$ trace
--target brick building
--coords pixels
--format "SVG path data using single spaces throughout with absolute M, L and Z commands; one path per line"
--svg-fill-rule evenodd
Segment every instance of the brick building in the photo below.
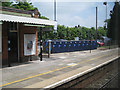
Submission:
M 57 23 L 55 21 L 40 19 L 38 19 L 38 12 L 37 10 L 31 11 L 27 11 L 11 8 L 4 7 L 0 7 L 0 29 L 0 52 L 2 59 L 1 58 L 3 66 L 5 64 L 7 64 L 17 62 L 25 61 L 29 59 L 30 56 L 37 56 L 37 33 L 38 27 L 43 26 L 53 26 Z

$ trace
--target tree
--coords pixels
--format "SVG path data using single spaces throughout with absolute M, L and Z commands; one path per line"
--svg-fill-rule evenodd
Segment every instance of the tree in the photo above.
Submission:
M 33 6 L 32 3 L 24 2 L 17 2 L 16 4 L 12 4 L 12 7 L 15 8 L 23 10 L 33 10 L 37 8 Z
M 113 12 L 112 10 L 110 15 L 111 17 L 108 23 L 108 29 L 107 36 L 110 38 L 112 38 L 112 40 L 117 41 L 119 44 L 120 42 L 120 38 L 119 40 L 120 36 L 120 32 L 119 34 L 120 27 L 119 23 L 120 25 L 120 4 L 117 2 L 116 1 L 113 9 Z
M 16 2 L 30 2 L 32 0 L 13 0 Z
M 13 2 L 3 2 L 1 3 L 2 5 L 0 6 L 9 7 L 13 7 L 11 6 Z
M 83 39 L 89 40 L 90 38 L 90 31 L 92 35 L 91 39 L 92 38 L 94 41 L 96 38 L 96 29 L 93 27 L 89 28 L 80 26 L 80 25 L 73 27 L 66 27 L 63 25 L 58 25 L 57 28 L 56 39 L 61 39 L 74 40 L 74 37 L 79 37 L 80 40 L 84 40 Z M 13 2 L 8 3 L 4 3 L 4 7 L 5 6 L 11 7 L 23 10 L 31 10 L 29 11 L 37 9 L 38 11 L 38 8 L 33 6 L 32 3 L 28 2 L 30 0 L 24 0 L 20 1 L 22 0 L 17 0 L 17 3 L 15 4 L 11 3 Z M 55 39 L 55 35 L 53 31 L 45 31 L 47 32 L 43 32 L 43 40 L 48 39 Z M 101 36 L 105 36 L 106 35 L 105 31 L 103 27 L 98 27 L 98 38 L 100 39 Z M 44 19 L 45 19 L 49 20 L 50 19 L 44 16 L 41 16 L 40 11 L 39 13 L 39 18 Z M 40 31 L 38 27 L 38 38 L 39 36 Z M 39 38 L 38 39 L 39 41 Z
M 33 6 L 32 3 L 27 2 L 25 2 L 30 0 L 23 0 L 23 2 L 22 0 L 18 0 L 18 2 L 16 4 L 12 4 L 12 7 L 15 8 L 23 10 L 32 11 L 36 9 L 38 10 L 38 8 Z M 44 16 L 41 16 L 40 12 L 38 12 L 39 16 L 39 18 L 48 20 L 50 19 Z M 22 2 L 19 2 L 21 1 L 22 1 Z
M 36 9 L 38 10 L 38 8 L 33 6 L 31 2 L 28 2 L 31 0 L 15 0 L 16 2 L 17 3 L 9 2 L 2 2 L 2 6 L 7 7 L 9 7 L 23 10 L 32 11 Z M 50 19 L 44 16 L 41 16 L 41 14 L 42 13 L 38 12 L 39 16 L 39 18 L 48 20 Z
M 104 28 L 102 27 L 98 27 L 98 34 L 97 38 L 100 39 L 102 35 L 103 36 L 106 36 L 106 32 Z
M 48 20 L 50 19 L 44 16 L 40 16 L 39 18 Z

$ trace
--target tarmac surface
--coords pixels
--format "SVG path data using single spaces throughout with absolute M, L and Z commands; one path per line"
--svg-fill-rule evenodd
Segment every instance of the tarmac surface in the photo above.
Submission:
M 71 52 L 61 53 L 51 54 L 50 58 L 43 58 L 43 61 L 38 60 L 34 61 L 30 61 L 21 65 L 14 65 L 11 67 L 7 67 L 0 69 L 1 72 L 2 70 L 2 83 L 0 86 L 0 87 L 5 88 L 48 88 L 52 86 L 50 85 L 55 85 L 55 83 L 60 82 L 64 82 L 64 80 L 75 75 L 79 73 L 79 74 L 83 75 L 85 73 L 90 71 L 88 70 L 92 70 L 90 69 L 99 65 L 115 58 L 118 57 L 118 48 L 115 49 L 111 49 L 103 50 L 98 49 L 96 50 L 92 50 L 92 52 L 91 54 L 89 50 L 87 51 L 81 51 Z

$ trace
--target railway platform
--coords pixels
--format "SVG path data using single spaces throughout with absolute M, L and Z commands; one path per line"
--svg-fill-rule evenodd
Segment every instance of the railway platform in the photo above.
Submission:
M 92 50 L 92 53 L 91 54 L 89 50 L 85 51 L 81 51 L 71 52 L 61 53 L 51 54 L 50 58 L 43 58 L 43 61 L 38 60 L 34 61 L 30 61 L 21 65 L 14 65 L 11 67 L 5 67 L 1 69 L 0 70 L 2 73 L 2 81 L 1 79 L 2 84 L 0 86 L 2 88 L 19 88 L 17 89 L 26 88 L 54 88 L 77 77 L 84 75 L 89 72 L 103 65 L 115 60 L 115 59 L 119 57 L 118 52 L 119 49 L 117 48 L 113 49 L 101 50 L 98 49 L 96 50 Z

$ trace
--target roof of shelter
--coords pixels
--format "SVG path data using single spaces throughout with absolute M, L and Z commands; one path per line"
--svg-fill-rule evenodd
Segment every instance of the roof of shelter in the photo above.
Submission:
M 35 13 L 35 11 L 29 11 L 23 10 L 12 8 L 4 7 L 0 7 L 0 9 L 2 12 L 0 14 L 0 21 L 12 22 L 16 22 L 25 24 L 29 24 L 42 25 L 52 25 L 52 26 L 56 25 L 56 21 L 42 19 L 31 17 L 32 13 Z
M 34 9 L 33 11 L 22 10 L 14 8 L 4 7 L 0 6 L 0 10 L 1 10 L 3 14 L 7 14 L 12 15 L 22 16 L 31 17 L 31 14 L 34 13 Z

